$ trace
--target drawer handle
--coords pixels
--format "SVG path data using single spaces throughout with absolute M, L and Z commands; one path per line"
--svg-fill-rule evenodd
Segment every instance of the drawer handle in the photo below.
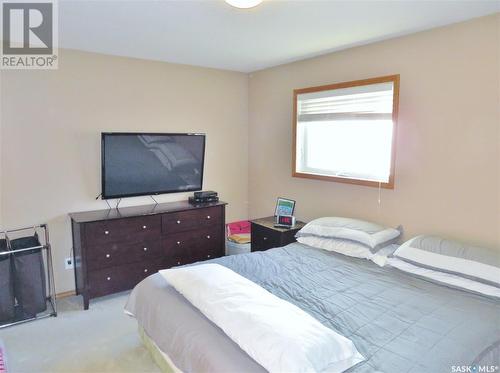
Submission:
M 104 231 L 104 234 L 107 235 L 109 234 L 109 231 L 105 230 L 107 231 Z
M 111 279 L 111 277 L 107 277 L 107 281 L 110 281 Z
M 207 219 L 211 219 L 211 216 L 209 215 L 208 214 Z
M 182 243 L 179 241 L 177 241 L 176 244 L 179 245 Z
M 208 253 L 207 258 L 210 258 L 212 256 L 209 254 Z
M 148 226 L 144 225 L 143 224 L 142 229 L 147 229 L 147 227 Z
M 182 263 L 179 261 L 178 260 L 177 265 L 180 265 Z
M 207 235 L 206 238 L 209 239 L 212 237 L 209 235 Z
M 143 250 L 146 251 L 149 249 L 146 247 L 144 247 Z
M 263 237 L 263 239 L 265 242 L 268 238 L 267 237 Z
M 148 271 L 148 269 L 144 269 L 144 273 L 147 273 Z
M 182 222 L 179 220 L 177 220 L 176 223 L 179 224 Z
M 110 258 L 110 254 L 106 254 L 106 258 Z

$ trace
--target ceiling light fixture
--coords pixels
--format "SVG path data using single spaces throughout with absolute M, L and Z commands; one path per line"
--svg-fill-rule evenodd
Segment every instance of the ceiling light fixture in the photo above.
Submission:
M 246 9 L 254 7 L 260 4 L 263 0 L 225 0 L 225 2 L 232 6 L 237 8 Z

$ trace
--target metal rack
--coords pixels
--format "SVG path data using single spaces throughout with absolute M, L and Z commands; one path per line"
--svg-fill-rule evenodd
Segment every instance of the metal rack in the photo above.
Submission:
M 8 251 L 1 251 L 0 256 L 13 254 L 17 254 L 28 251 L 40 249 L 45 260 L 46 275 L 48 294 L 46 294 L 47 310 L 32 317 L 16 317 L 12 320 L 0 324 L 0 329 L 19 324 L 49 317 L 57 317 L 57 311 L 53 267 L 51 246 L 49 239 L 49 232 L 47 224 L 41 224 L 41 225 L 2 231 L 0 231 L 0 238 L 5 238 L 7 245 Z M 15 250 L 11 248 L 9 235 L 30 230 L 35 232 L 34 233 L 38 235 L 39 230 L 43 231 L 44 242 L 38 246 Z

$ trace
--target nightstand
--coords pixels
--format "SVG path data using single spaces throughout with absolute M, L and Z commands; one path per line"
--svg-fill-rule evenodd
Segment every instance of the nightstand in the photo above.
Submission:
M 251 220 L 251 251 L 263 251 L 268 249 L 287 245 L 296 241 L 295 235 L 306 223 L 299 221 L 298 220 L 293 228 L 278 228 L 274 227 L 275 221 L 275 216 Z

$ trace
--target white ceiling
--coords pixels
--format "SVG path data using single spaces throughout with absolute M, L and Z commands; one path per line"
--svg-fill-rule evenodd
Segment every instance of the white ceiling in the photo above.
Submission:
M 156 1 L 137 0 L 133 1 L 82 1 L 60 0 L 59 35 L 60 47 L 124 56 L 240 71 L 249 72 L 333 51 L 416 32 L 493 13 L 500 11 L 500 1 L 332 1 L 318 1 L 314 0 L 294 1 L 266 0 L 255 8 L 244 10 L 233 8 L 221 0 L 194 1 L 190 0 L 172 1 L 168 0 Z

